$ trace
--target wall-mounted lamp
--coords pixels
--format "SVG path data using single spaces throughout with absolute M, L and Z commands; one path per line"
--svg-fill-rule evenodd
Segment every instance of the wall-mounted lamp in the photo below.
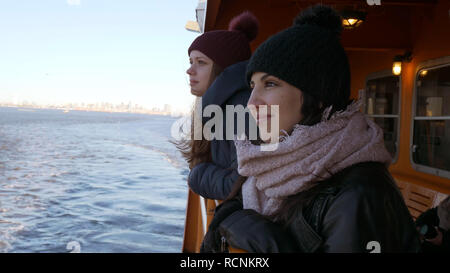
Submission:
M 342 23 L 344 29 L 353 29 L 359 26 L 364 22 L 366 15 L 366 13 L 358 11 L 352 10 L 343 10 L 345 11 L 341 11 Z
M 392 73 L 397 76 L 401 74 L 401 69 L 402 61 L 400 60 L 398 60 L 394 58 L 392 70 Z
M 410 62 L 412 59 L 412 53 L 408 51 L 403 55 L 396 55 L 393 60 L 392 73 L 397 76 L 401 74 L 402 68 L 402 63 L 405 62 Z

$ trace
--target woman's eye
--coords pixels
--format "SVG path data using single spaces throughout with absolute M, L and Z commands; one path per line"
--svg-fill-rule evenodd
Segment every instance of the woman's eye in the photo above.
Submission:
M 268 82 L 265 82 L 265 86 L 268 87 L 272 87 L 277 86 L 275 82 L 270 81 L 266 81 Z
M 198 63 L 201 64 L 206 64 L 206 62 L 199 60 Z

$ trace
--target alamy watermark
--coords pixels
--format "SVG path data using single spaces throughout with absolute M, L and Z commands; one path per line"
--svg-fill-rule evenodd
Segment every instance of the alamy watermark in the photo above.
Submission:
M 79 242 L 75 241 L 70 241 L 68 244 L 67 242 L 66 249 L 70 251 L 69 253 L 81 253 L 81 244 Z
M 200 140 L 205 139 L 209 141 L 214 140 L 242 140 L 246 139 L 251 140 L 261 140 L 265 143 L 260 146 L 262 151 L 273 151 L 277 149 L 280 136 L 279 105 L 260 105 L 262 106 L 249 105 L 245 107 L 241 105 L 226 105 L 224 109 L 218 105 L 209 105 L 202 109 L 201 107 L 192 113 L 194 117 L 187 117 L 181 118 L 174 122 L 171 129 L 171 136 L 178 141 L 182 139 L 193 140 Z M 203 124 L 202 118 L 208 118 L 206 122 Z M 257 125 L 257 118 L 259 121 Z
M 377 241 L 371 241 L 367 243 L 366 248 L 366 249 L 371 252 L 368 253 L 381 253 L 381 246 L 379 242 Z
M 376 5 L 381 5 L 381 0 L 366 0 L 367 4 L 371 6 Z

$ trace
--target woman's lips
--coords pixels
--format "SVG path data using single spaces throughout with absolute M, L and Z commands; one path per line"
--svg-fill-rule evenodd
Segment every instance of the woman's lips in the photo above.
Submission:
M 190 84 L 191 86 L 197 84 L 198 82 L 199 81 L 191 80 L 190 79 Z
M 258 113 L 258 116 L 257 121 L 259 122 L 270 119 L 271 117 L 271 115 L 260 116 Z

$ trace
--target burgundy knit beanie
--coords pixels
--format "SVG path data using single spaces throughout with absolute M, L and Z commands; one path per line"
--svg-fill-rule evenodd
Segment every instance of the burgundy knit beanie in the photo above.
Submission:
M 250 42 L 257 36 L 259 25 L 257 18 L 250 12 L 246 11 L 235 17 L 230 21 L 228 30 L 217 30 L 204 33 L 195 39 L 187 51 L 189 56 L 192 50 L 198 50 L 207 56 L 223 69 L 235 63 L 249 59 L 251 55 Z

